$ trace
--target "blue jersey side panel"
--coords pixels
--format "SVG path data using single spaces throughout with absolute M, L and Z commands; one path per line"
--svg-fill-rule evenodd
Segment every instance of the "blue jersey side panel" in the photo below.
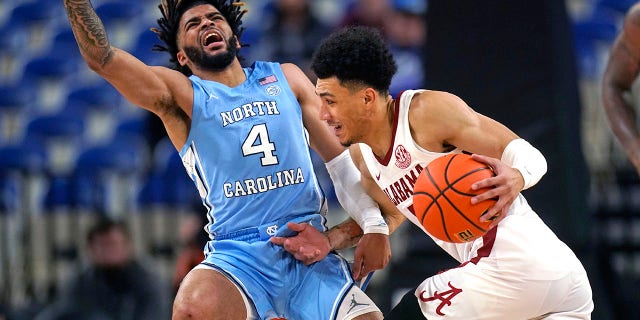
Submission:
M 290 216 L 319 212 L 324 202 L 324 197 L 313 171 L 306 132 L 302 122 L 301 108 L 289 86 L 278 63 L 256 62 L 251 68 L 245 68 L 246 81 L 233 89 L 216 82 L 203 80 L 195 76 L 190 77 L 194 90 L 194 101 L 191 126 L 187 142 L 180 152 L 187 171 L 196 184 L 208 212 L 210 221 L 208 231 L 215 236 L 259 225 Z

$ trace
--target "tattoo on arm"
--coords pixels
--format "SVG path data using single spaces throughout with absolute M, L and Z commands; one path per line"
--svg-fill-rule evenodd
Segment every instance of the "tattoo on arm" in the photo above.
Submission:
M 363 231 L 353 219 L 349 218 L 343 222 L 331 228 L 325 232 L 332 250 L 339 250 L 349 248 L 356 246 L 363 235 Z M 395 230 L 397 226 L 395 223 L 391 225 L 391 222 L 386 215 L 382 215 L 384 219 L 390 227 L 393 225 Z
M 354 220 L 348 218 L 348 220 L 333 227 L 327 232 L 327 236 L 329 240 L 329 244 L 333 250 L 338 250 L 352 247 L 356 245 L 362 236 L 363 234 L 361 229 Z
M 105 29 L 101 21 L 95 12 L 89 0 L 65 0 L 64 3 L 68 18 L 72 28 L 82 55 L 88 60 L 96 63 L 100 66 L 104 66 L 113 57 L 113 51 L 108 40 Z

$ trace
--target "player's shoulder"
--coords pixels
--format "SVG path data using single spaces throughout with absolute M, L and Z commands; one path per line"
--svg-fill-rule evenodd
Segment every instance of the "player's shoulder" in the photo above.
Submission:
M 166 81 L 168 80 L 172 82 L 188 82 L 189 78 L 185 75 L 177 70 L 168 67 L 162 66 L 149 66 L 149 69 L 158 77 Z
M 638 2 L 636 3 L 630 7 L 628 11 L 627 16 L 640 16 L 640 2 Z
M 628 11 L 625 18 L 625 22 L 628 24 L 631 24 L 637 27 L 640 27 L 640 2 L 634 4 Z
M 305 74 L 300 67 L 293 63 L 274 63 L 279 66 L 282 71 L 282 72 L 289 82 L 294 83 L 295 83 L 301 79 L 307 78 Z
M 292 73 L 303 73 L 300 67 L 293 63 L 277 63 L 281 68 L 285 74 Z
M 411 99 L 411 113 L 420 113 L 425 112 L 429 113 L 441 109 L 449 109 L 456 105 L 464 104 L 461 98 L 454 94 L 445 91 L 431 90 L 422 90 L 415 92 Z

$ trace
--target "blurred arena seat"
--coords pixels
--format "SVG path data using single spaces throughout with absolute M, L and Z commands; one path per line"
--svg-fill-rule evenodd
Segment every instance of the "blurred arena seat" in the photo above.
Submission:
M 605 10 L 594 10 L 587 18 L 573 23 L 574 42 L 574 46 L 578 61 L 579 72 L 583 76 L 591 78 L 597 78 L 602 74 L 608 50 L 618 31 L 619 15 Z
M 109 35 L 110 42 L 117 47 L 129 50 L 133 45 L 137 31 L 141 22 L 141 19 L 144 15 L 144 5 L 137 1 L 114 0 L 101 3 L 96 6 L 95 10 L 102 21 Z
M 50 39 L 47 32 L 64 18 L 61 5 L 52 1 L 26 1 L 18 4 L 13 8 L 5 25 L 10 26 L 14 32 L 13 35 L 17 37 L 22 37 L 25 41 L 26 46 L 21 48 L 23 54 L 29 54 L 37 51 L 44 47 Z
M 17 48 L 26 47 L 27 39 L 19 33 L 15 32 L 15 28 L 11 26 L 0 26 L 0 83 L 5 84 L 14 82 L 21 77 L 22 71 L 26 58 L 24 54 Z
M 132 54 L 142 61 L 149 65 L 153 65 L 168 66 L 170 57 L 168 53 L 163 51 L 154 51 L 153 48 L 155 44 L 164 45 L 157 35 L 148 28 L 141 30 L 137 36 L 135 43 L 132 49 Z
M 31 119 L 27 126 L 24 141 L 25 144 L 39 144 L 47 153 L 47 168 L 50 174 L 55 175 L 66 174 L 72 170 L 79 152 L 84 143 L 84 137 L 85 125 L 83 119 L 77 115 L 66 113 L 56 113 L 56 114 L 36 116 Z
M 104 213 L 113 217 L 123 217 L 134 209 L 135 199 L 133 195 L 137 193 L 141 178 L 147 173 L 149 151 L 142 137 L 130 135 L 128 136 L 117 136 L 106 144 L 89 147 L 81 152 L 76 162 L 74 175 L 77 183 L 83 184 L 82 188 L 78 185 L 79 196 L 77 204 Z
M 112 133 L 118 121 L 121 109 L 122 99 L 114 88 L 104 80 L 94 84 L 72 87 L 68 93 L 63 111 L 65 113 L 78 115 L 83 118 L 86 124 L 86 136 L 88 144 L 96 144 L 105 143 Z
M 609 8 L 617 11 L 620 13 L 626 13 L 629 8 L 638 1 L 634 0 L 598 0 L 596 4 L 596 10 L 597 10 L 601 8 Z
M 30 114 L 28 108 L 30 103 L 29 94 L 25 88 L 17 85 L 0 85 L 0 115 L 0 145 L 6 145 L 22 139 L 24 128 Z
M 80 61 L 81 57 L 74 34 L 70 27 L 65 27 L 57 30 L 54 34 L 52 39 L 50 53 L 57 52 L 57 55 Z
M 71 60 L 64 57 L 52 56 L 42 56 L 33 59 L 26 63 L 23 73 L 21 84 L 31 90 L 35 100 L 34 104 L 36 113 L 50 113 L 58 111 L 61 109 L 65 100 L 68 88 L 77 74 L 77 65 Z

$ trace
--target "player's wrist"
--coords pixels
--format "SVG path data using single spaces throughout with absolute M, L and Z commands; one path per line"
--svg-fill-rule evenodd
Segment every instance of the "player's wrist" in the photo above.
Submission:
M 363 231 L 363 234 L 376 233 L 382 234 L 389 235 L 389 226 L 376 208 L 375 212 L 372 211 L 371 213 L 366 215 L 359 223 Z
M 333 239 L 332 234 L 334 233 L 333 228 L 322 233 L 326 238 L 327 239 L 327 243 L 329 248 L 329 252 L 332 251 L 337 250 L 336 246 L 337 240 Z
M 355 220 L 364 233 L 378 233 L 389 234 L 389 228 L 382 216 L 378 204 L 366 193 L 361 184 L 361 174 L 353 162 L 350 155 L 349 150 L 345 151 L 333 159 L 326 163 L 327 170 L 333 182 L 337 198 L 349 216 Z
M 547 166 L 546 159 L 539 150 L 534 147 L 524 139 L 514 139 L 506 146 L 500 160 L 509 165 L 513 168 L 518 170 L 521 174 L 524 182 L 523 191 L 531 187 L 537 183 L 547 171 Z
M 518 172 L 520 176 L 520 180 L 522 181 L 522 186 L 520 190 L 522 190 L 526 189 L 525 187 L 527 184 L 527 180 L 525 176 L 525 168 L 521 167 L 513 166 L 511 166 L 511 168 L 516 170 L 516 172 Z

